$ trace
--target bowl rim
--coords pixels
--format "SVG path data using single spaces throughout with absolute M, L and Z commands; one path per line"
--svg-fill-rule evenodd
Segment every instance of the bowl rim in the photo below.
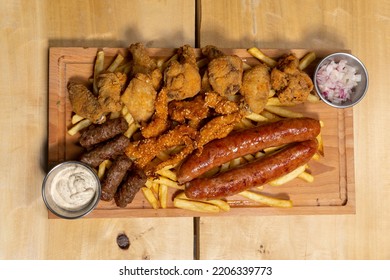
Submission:
M 43 200 L 48 210 L 49 210 L 54 214 L 59 217 L 65 219 L 69 219 L 71 220 L 81 218 L 87 215 L 95 209 L 98 204 L 100 200 L 101 194 L 101 183 L 99 178 L 95 170 L 87 164 L 80 161 L 72 160 L 64 161 L 57 164 L 48 171 L 43 180 L 41 192 Z M 50 176 L 55 170 L 59 169 L 64 166 L 69 164 L 73 164 L 80 165 L 87 168 L 93 175 L 96 180 L 97 184 L 97 188 L 96 192 L 97 192 L 98 199 L 87 208 L 79 209 L 83 212 L 81 214 L 74 216 L 68 216 L 57 213 L 50 205 L 47 199 L 46 186 L 47 181 Z M 83 209 L 86 211 L 82 211 Z M 68 210 L 63 210 L 66 211 Z
M 315 71 L 313 75 L 313 81 L 315 90 L 320 99 L 328 105 L 337 108 L 341 109 L 348 108 L 352 107 L 358 104 L 365 96 L 368 90 L 369 84 L 369 75 L 367 69 L 364 64 L 359 58 L 355 56 L 350 53 L 342 52 L 335 52 L 337 53 L 332 53 L 326 56 L 319 61 L 315 69 Z M 326 61 L 330 59 L 335 56 L 346 56 L 354 60 L 361 66 L 363 70 L 363 74 L 365 75 L 366 79 L 366 84 L 364 88 L 364 90 L 360 97 L 354 102 L 350 104 L 344 105 L 340 104 L 338 105 L 333 103 L 325 98 L 321 93 L 318 86 L 316 77 L 320 67 Z

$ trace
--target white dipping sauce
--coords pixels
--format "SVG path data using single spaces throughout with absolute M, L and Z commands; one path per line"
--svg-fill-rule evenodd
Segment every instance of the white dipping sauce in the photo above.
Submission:
M 80 209 L 87 205 L 94 197 L 97 190 L 96 178 L 87 167 L 82 166 L 75 164 L 69 164 L 64 169 L 59 171 L 54 177 L 51 183 L 51 194 L 54 201 L 58 206 L 66 210 L 75 211 Z

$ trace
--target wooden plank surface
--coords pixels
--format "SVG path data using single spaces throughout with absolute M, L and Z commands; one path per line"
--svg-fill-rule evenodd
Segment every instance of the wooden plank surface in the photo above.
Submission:
M 390 200 L 390 174 L 387 167 L 390 159 L 389 132 L 387 128 L 390 118 L 387 107 L 390 100 L 387 90 L 390 82 L 386 75 L 390 57 L 387 46 L 390 42 L 390 32 L 389 17 L 390 5 L 388 1 L 266 1 L 220 1 L 202 0 L 202 22 L 200 34 L 201 47 L 210 44 L 223 44 L 231 48 L 254 46 L 261 48 L 336 48 L 349 49 L 363 61 L 368 69 L 370 77 L 370 86 L 366 98 L 357 106 L 353 108 L 353 126 L 347 128 L 355 133 L 353 142 L 355 162 L 356 215 L 331 215 L 315 216 L 311 215 L 260 217 L 229 217 L 217 219 L 205 217 L 200 218 L 200 259 L 207 259 L 390 259 L 390 214 L 388 207 Z
M 193 259 L 193 218 L 105 219 L 94 219 L 70 221 L 60 219 L 48 220 L 47 211 L 41 196 L 41 186 L 47 163 L 48 85 L 48 67 L 49 47 L 93 46 L 104 46 L 127 47 L 130 43 L 140 41 L 150 47 L 172 47 L 186 43 L 194 45 L 194 1 L 190 0 L 145 1 L 105 0 L 80 1 L 75 0 L 30 0 L 26 1 L 1 1 L 0 46 L 3 57 L 3 69 L 0 73 L 1 110 L 0 125 L 2 133 L 0 167 L 1 172 L 0 181 L 0 259 Z M 129 250 L 121 250 L 115 242 L 119 233 L 124 233 L 129 237 L 131 244 Z M 161 24 L 161 14 L 170 19 Z
M 290 109 L 323 121 L 324 125 L 321 132 L 324 140 L 325 156 L 318 161 L 309 162 L 311 171 L 315 178 L 314 183 L 309 183 L 296 179 L 282 186 L 266 186 L 263 192 L 271 196 L 283 198 L 287 196 L 293 201 L 294 205 L 293 209 L 281 209 L 265 206 L 238 195 L 226 198 L 232 209 L 228 212 L 214 213 L 202 213 L 180 209 L 173 206 L 173 197 L 177 190 L 169 188 L 169 197 L 166 209 L 153 209 L 144 197 L 142 191 L 138 193 L 133 202 L 123 209 L 117 207 L 113 201 L 109 202 L 101 201 L 95 210 L 86 217 L 101 218 L 124 217 L 142 217 L 171 216 L 176 217 L 195 216 L 280 215 L 307 214 L 326 214 L 355 213 L 354 180 L 353 133 L 352 127 L 353 115 L 351 110 L 337 110 L 321 102 L 313 104 L 307 103 Z M 88 84 L 88 80 L 93 74 L 93 65 L 99 48 L 50 48 L 49 73 L 49 149 L 48 154 L 49 162 L 54 163 L 62 162 L 66 160 L 78 160 L 83 152 L 78 143 L 79 133 L 71 137 L 66 131 L 71 127 L 72 110 L 66 87 L 70 80 L 76 79 L 81 82 Z M 254 58 L 245 49 L 223 49 L 224 53 L 237 55 L 250 66 L 260 63 Z M 276 59 L 286 53 L 292 52 L 299 58 L 303 57 L 308 51 L 303 49 L 287 50 L 263 49 L 264 53 Z M 148 48 L 148 52 L 151 57 L 168 59 L 175 53 L 174 49 L 168 49 Z M 128 56 L 127 49 L 103 48 L 106 65 L 110 64 L 118 53 Z M 315 50 L 318 59 L 338 50 Z M 307 71 L 311 76 L 316 63 L 314 61 Z M 194 49 L 200 59 L 200 49 Z M 57 218 L 50 211 L 48 217 Z

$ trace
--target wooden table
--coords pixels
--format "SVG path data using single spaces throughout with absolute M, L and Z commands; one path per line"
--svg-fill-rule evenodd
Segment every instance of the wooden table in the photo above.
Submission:
M 48 47 L 92 46 L 125 47 L 133 42 L 142 41 L 149 47 L 176 47 L 185 43 L 202 46 L 209 44 L 231 48 L 246 48 L 252 46 L 263 48 L 322 48 L 349 49 L 365 63 L 370 75 L 370 87 L 366 98 L 353 109 L 354 123 L 356 215 L 330 215 L 213 217 L 201 218 L 195 229 L 198 239 L 196 243 L 200 259 L 390 259 L 390 190 L 390 175 L 388 168 L 390 157 L 390 130 L 386 129 L 390 116 L 386 109 L 389 102 L 387 70 L 390 60 L 387 48 L 390 42 L 390 4 L 387 0 L 367 1 L 214 1 L 210 0 L 192 1 L 171 0 L 167 1 L 38 1 L 1 1 L 0 22 L 0 47 L 3 67 L 0 73 L 1 110 L 0 125 L 2 132 L 0 168 L 0 259 L 193 259 L 194 252 L 194 218 L 154 218 L 82 219 L 74 221 L 47 218 L 47 212 L 41 197 L 41 183 L 46 170 L 48 66 Z M 129 250 L 121 250 L 116 243 L 116 237 L 123 232 L 129 237 L 131 244 Z M 196 15 L 200 16 L 200 24 L 196 25 Z

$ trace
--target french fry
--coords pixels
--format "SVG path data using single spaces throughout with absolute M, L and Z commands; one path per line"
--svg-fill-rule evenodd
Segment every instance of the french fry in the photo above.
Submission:
M 121 113 L 122 112 L 111 112 L 110 115 L 110 119 L 115 119 L 120 117 Z
M 124 134 L 127 138 L 131 138 L 132 135 L 137 131 L 140 126 L 138 123 L 132 122 L 134 123 L 130 124 L 128 129 Z
M 107 69 L 107 72 L 115 72 L 116 69 L 117 71 L 118 66 L 121 64 L 124 59 L 124 57 L 120 54 L 118 54 L 115 59 Z
M 251 191 L 244 191 L 238 194 L 253 201 L 255 201 L 269 206 L 276 207 L 289 208 L 293 207 L 293 204 L 291 200 L 280 199 L 267 196 L 266 196 L 262 194 Z
M 169 157 L 170 157 L 168 153 L 164 151 L 161 151 L 157 156 L 157 158 L 161 160 L 161 161 L 165 161 L 169 159 Z
M 153 184 L 153 178 L 152 177 L 148 177 L 145 183 L 145 186 L 149 188 L 151 188 Z
M 304 172 L 306 168 L 305 165 L 302 165 L 289 173 L 278 178 L 268 183 L 269 185 L 274 186 L 280 186 L 294 179 L 299 176 L 302 172 Z
M 79 132 L 81 130 L 88 127 L 88 126 L 92 124 L 92 123 L 89 119 L 86 119 L 82 120 L 76 124 L 71 128 L 68 130 L 68 134 L 72 136 Z
M 243 156 L 245 160 L 249 162 L 254 160 L 255 158 L 252 154 L 248 154 Z
M 214 205 L 219 207 L 222 211 L 226 212 L 230 211 L 230 206 L 225 200 L 219 199 L 215 199 L 213 200 L 207 200 L 206 203 Z
M 104 176 L 107 168 L 108 170 L 111 167 L 112 163 L 110 160 L 105 160 L 99 165 L 98 170 L 98 175 L 99 179 L 102 179 Z
M 272 67 L 276 66 L 277 63 L 278 62 L 266 55 L 261 51 L 257 48 L 255 47 L 253 47 L 251 48 L 246 51 L 259 60 L 265 63 L 269 66 Z
M 275 96 L 276 92 L 274 89 L 272 89 L 269 91 L 268 98 L 272 98 L 271 97 Z
M 219 172 L 220 170 L 219 166 L 215 166 L 215 167 L 209 170 L 204 173 L 204 177 L 211 177 Z
M 271 121 L 273 121 L 280 120 L 281 118 L 281 117 L 275 114 L 265 110 L 264 110 L 259 114 Z
M 316 59 L 316 55 L 315 52 L 309 52 L 300 60 L 299 65 L 299 69 L 302 70 L 303 70 L 309 65 Z
M 244 62 L 243 63 L 243 70 L 245 71 L 251 69 L 252 67 L 248 64 Z
M 74 124 L 75 124 L 84 119 L 85 119 L 85 118 L 79 115 L 75 114 L 72 116 L 71 123 Z
M 158 209 L 159 207 L 159 203 L 155 196 L 154 195 L 151 189 L 150 189 L 146 187 L 142 187 L 141 190 L 144 196 L 149 203 L 154 209 Z
M 317 152 L 320 156 L 324 156 L 324 147 L 322 133 L 319 133 L 316 138 L 318 142 L 318 148 Z
M 244 117 L 252 121 L 259 122 L 263 122 L 268 120 L 267 118 L 259 114 L 253 112 L 249 114 Z
M 96 58 L 94 67 L 93 82 L 93 92 L 96 96 L 98 94 L 97 81 L 98 77 L 103 70 L 104 68 L 104 60 L 105 56 L 104 51 L 100 50 L 102 51 L 98 51 Z
M 161 208 L 165 209 L 167 206 L 168 188 L 166 185 L 160 184 L 159 186 L 158 195 L 160 203 Z
M 174 207 L 198 212 L 216 213 L 220 212 L 220 208 L 218 206 L 198 201 L 187 200 L 185 199 L 175 198 L 173 202 L 174 206 Z
M 179 183 L 162 176 L 159 176 L 153 180 L 155 182 L 159 184 L 162 184 L 172 188 L 183 190 L 184 189 L 184 185 L 179 185 Z
M 298 178 L 302 179 L 307 182 L 312 183 L 314 180 L 314 176 L 311 174 L 305 171 L 303 172 L 302 173 L 298 175 Z
M 267 105 L 266 104 L 265 109 L 270 112 L 278 115 L 282 117 L 291 118 L 299 118 L 303 117 L 303 115 L 302 113 L 294 112 L 292 111 L 279 106 L 275 106 Z
M 319 102 L 320 101 L 319 97 L 315 94 L 314 93 L 310 93 L 308 96 L 307 101 L 313 103 Z
M 162 168 L 164 169 L 161 169 L 157 171 L 156 172 L 156 173 L 173 181 L 177 181 L 177 177 L 176 173 L 169 169 Z
M 206 66 L 208 63 L 209 62 L 207 58 L 202 58 L 204 59 L 201 59 L 196 62 L 199 69 L 200 69 Z
M 280 102 L 279 98 L 275 97 L 271 97 L 270 99 L 269 97 L 266 105 L 273 106 L 295 106 L 295 104 L 291 102 L 289 103 L 284 103 Z
M 226 201 L 219 199 L 215 199 L 211 200 L 199 201 L 200 202 L 206 203 L 218 206 L 221 210 L 226 212 L 230 210 L 230 206 Z M 175 199 L 179 199 L 193 201 L 197 201 L 199 200 L 195 200 L 189 199 L 183 191 L 175 196 Z
M 228 162 L 223 164 L 222 164 L 219 171 L 222 172 L 224 172 L 228 170 L 229 168 L 230 163 Z

